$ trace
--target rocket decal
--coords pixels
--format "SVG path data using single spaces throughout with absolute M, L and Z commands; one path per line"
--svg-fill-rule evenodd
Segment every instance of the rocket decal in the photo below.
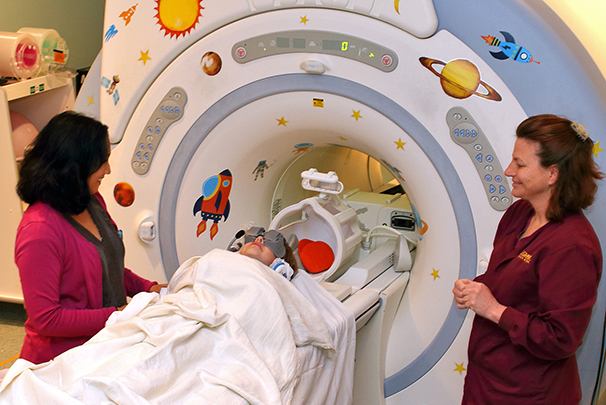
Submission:
M 204 182 L 202 188 L 202 194 L 194 204 L 193 211 L 194 217 L 200 211 L 202 220 L 197 227 L 197 238 L 206 230 L 206 224 L 207 220 L 212 220 L 213 224 L 210 230 L 210 238 L 213 239 L 218 232 L 218 222 L 222 219 L 227 220 L 230 210 L 229 196 L 232 185 L 232 173 L 227 168 L 219 174 L 208 178 Z
M 490 52 L 493 57 L 500 60 L 512 59 L 518 62 L 525 63 L 534 62 L 540 65 L 540 62 L 534 60 L 530 52 L 526 49 L 516 44 L 513 36 L 508 32 L 504 31 L 500 31 L 504 37 L 506 42 L 500 40 L 490 35 L 481 37 L 490 45 L 498 47 L 502 50 L 498 52 Z

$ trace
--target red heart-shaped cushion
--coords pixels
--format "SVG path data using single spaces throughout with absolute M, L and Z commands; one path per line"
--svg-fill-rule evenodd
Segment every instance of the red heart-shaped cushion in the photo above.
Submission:
M 334 261 L 334 254 L 331 248 L 327 243 L 320 241 L 312 241 L 308 239 L 303 239 L 299 241 L 298 248 L 300 259 L 306 270 L 311 273 L 318 273 L 326 270 L 330 268 Z

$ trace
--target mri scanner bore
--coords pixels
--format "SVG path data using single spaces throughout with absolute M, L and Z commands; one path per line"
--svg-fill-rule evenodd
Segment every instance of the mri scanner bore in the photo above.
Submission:
M 359 404 L 454 403 L 460 401 L 467 364 L 466 349 L 473 315 L 455 307 L 450 290 L 456 278 L 473 278 L 486 269 L 496 226 L 512 199 L 500 162 L 509 162 L 517 124 L 547 106 L 586 124 L 590 132 L 603 127 L 604 105 L 595 90 L 604 84 L 592 82 L 584 64 L 576 64 L 575 44 L 560 42 L 553 26 L 521 0 L 502 1 L 496 13 L 494 3 L 416 0 L 406 4 L 373 2 L 253 2 L 224 5 L 197 2 L 195 7 L 181 9 L 171 2 L 146 0 L 130 11 L 115 2 L 107 4 L 103 55 L 98 68 L 98 79 L 120 77 L 112 95 L 95 85 L 82 92 L 83 110 L 95 108 L 111 129 L 113 169 L 107 184 L 129 183 L 137 198 L 127 207 L 114 202 L 109 207 L 118 222 L 133 224 L 124 235 L 132 268 L 146 269 L 148 278 L 171 277 L 181 262 L 217 247 L 225 248 L 243 224 L 268 225 L 284 210 L 293 209 L 283 226 L 308 218 L 323 222 L 325 229 L 357 234 L 354 223 L 329 221 L 330 215 L 348 217 L 353 210 L 362 234 L 370 231 L 371 252 L 341 256 L 351 262 L 323 280 L 348 305 L 367 296 L 370 310 L 358 318 L 354 401 Z M 321 198 L 302 189 L 300 174 L 312 167 L 323 173 L 334 171 L 345 186 L 337 202 L 317 206 L 307 200 Z M 359 151 L 375 160 L 364 158 L 358 179 L 370 177 L 371 190 L 349 184 L 340 158 L 328 158 L 328 153 L 352 158 Z M 585 403 L 595 387 L 596 356 L 579 354 Z M 389 268 L 391 255 L 406 245 L 411 251 L 411 271 L 397 272 Z M 375 227 L 385 224 L 416 242 L 384 237 Z M 219 176 L 230 171 L 230 196 L 219 198 Z M 207 221 L 207 229 L 198 234 L 202 213 L 221 216 Z M 384 265 L 386 271 L 369 283 L 365 277 Z M 586 347 L 594 348 L 599 331 L 588 336 Z M 389 173 L 394 178 L 375 183 L 379 173 Z M 399 184 L 401 195 L 383 192 Z M 513 59 L 504 48 L 518 46 Z M 570 95 L 583 94 L 570 104 Z

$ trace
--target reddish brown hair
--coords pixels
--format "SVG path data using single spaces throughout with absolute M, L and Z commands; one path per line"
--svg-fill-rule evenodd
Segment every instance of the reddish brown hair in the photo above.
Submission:
M 561 220 L 566 212 L 578 209 L 585 209 L 593 203 L 597 189 L 596 180 L 602 179 L 604 175 L 599 169 L 592 156 L 594 143 L 589 137 L 583 139 L 573 127 L 570 120 L 555 115 L 545 114 L 527 118 L 517 127 L 516 136 L 540 144 L 538 155 L 541 165 L 546 168 L 556 165 L 559 172 L 558 178 L 554 186 L 546 215 L 549 220 Z

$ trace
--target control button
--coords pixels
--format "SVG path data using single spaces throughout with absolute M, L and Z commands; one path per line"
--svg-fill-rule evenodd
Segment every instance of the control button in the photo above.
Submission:
M 175 110 L 174 111 L 174 107 L 171 106 L 169 109 L 169 113 L 172 114 L 174 114 Z
M 465 129 L 465 137 L 470 137 L 471 133 L 468 128 L 466 131 Z
M 149 160 L 149 152 L 147 152 L 143 155 L 145 159 L 145 160 Z
M 509 204 L 510 200 L 509 197 L 504 197 L 500 200 L 504 203 L 507 204 Z
M 475 156 L 477 157 L 475 157 L 477 161 L 481 163 L 483 159 L 483 154 L 481 153 L 477 155 Z
M 141 163 L 141 168 L 144 169 L 146 169 L 148 166 L 148 164 L 144 162 Z
M 494 169 L 495 168 L 491 165 L 487 165 L 486 167 L 485 165 L 485 170 L 488 172 L 492 172 Z
M 149 142 L 153 142 L 154 138 L 154 137 L 150 135 L 151 136 L 147 136 L 146 140 Z
M 155 122 L 156 122 L 156 124 L 160 125 L 164 122 L 162 118 L 157 118 Z
M 492 194 L 496 192 L 496 188 L 495 186 L 491 184 L 489 188 L 489 192 Z
M 496 175 L 495 177 L 495 181 L 498 183 L 500 183 L 502 181 L 502 177 L 500 175 Z
M 165 113 L 165 107 L 163 106 L 162 105 L 160 109 L 162 113 Z
M 175 113 L 178 114 L 180 113 L 180 108 L 179 107 L 175 107 Z
M 387 55 L 383 55 L 381 59 L 382 63 L 385 67 L 388 67 L 392 65 L 393 61 L 393 59 L 390 55 L 386 54 Z
M 459 129 L 455 129 L 453 132 L 456 137 L 460 136 L 459 135 Z
M 160 134 L 161 132 L 161 128 L 157 126 L 156 127 L 156 131 L 155 129 L 156 134 Z
M 142 156 L 140 151 L 137 151 L 136 155 L 137 159 L 141 159 L 141 155 Z
M 475 143 L 474 148 L 476 151 L 481 151 L 483 148 L 481 144 L 476 144 Z
M 493 181 L 492 180 L 492 176 L 488 174 L 484 176 L 484 180 L 487 182 Z
M 179 100 L 182 96 L 182 94 L 178 92 L 177 92 L 172 96 L 177 100 Z
M 235 52 L 237 57 L 241 58 L 240 59 L 244 58 L 247 54 L 246 48 L 245 48 L 241 46 L 237 48 Z
M 478 137 L 477 136 L 478 134 L 476 130 L 472 130 L 472 138 Z
M 150 151 L 154 149 L 154 145 L 152 144 L 148 144 L 148 145 L 147 147 L 149 151 L 150 149 Z
M 146 145 L 143 143 L 142 142 L 139 146 L 139 147 L 141 150 L 145 149 Z
M 487 155 L 486 157 L 486 161 L 489 163 L 492 163 L 494 159 L 495 158 L 491 155 Z
M 499 198 L 495 196 L 493 196 L 492 198 L 491 196 L 491 200 L 493 203 L 497 203 L 499 202 Z
M 455 113 L 453 116 L 454 119 L 457 120 L 457 121 L 462 119 L 462 115 L 459 113 Z
M 501 185 L 499 188 L 499 192 L 500 194 L 504 194 L 506 192 L 506 188 L 505 187 Z
M 134 161 L 132 164 L 134 168 L 138 168 L 140 165 L 141 164 L 137 161 Z
M 150 133 L 154 132 L 153 131 L 153 127 L 152 126 L 148 126 L 147 128 L 147 132 Z

